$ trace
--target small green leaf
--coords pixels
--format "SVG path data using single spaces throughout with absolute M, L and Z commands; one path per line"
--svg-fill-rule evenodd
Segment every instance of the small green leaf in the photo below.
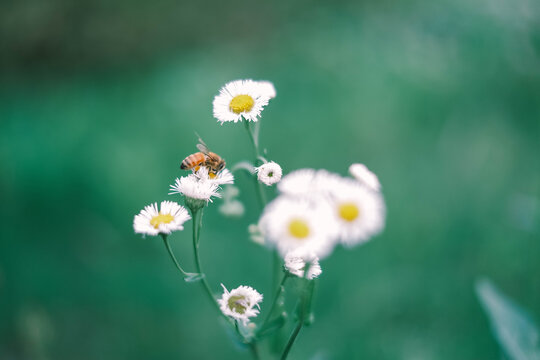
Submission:
M 531 318 L 524 310 L 503 294 L 488 280 L 482 280 L 476 283 L 476 293 L 485 311 L 490 319 L 493 333 L 506 355 L 512 360 L 540 360 L 539 333 L 538 329 L 533 322 Z
M 184 280 L 189 283 L 194 282 L 196 282 L 201 280 L 204 278 L 204 274 L 194 273 L 188 273 L 187 276 L 184 277 Z

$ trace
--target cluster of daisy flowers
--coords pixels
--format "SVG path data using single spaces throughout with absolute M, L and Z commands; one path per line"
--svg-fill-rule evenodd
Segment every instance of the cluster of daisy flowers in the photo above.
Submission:
M 259 314 L 263 295 L 251 287 L 242 285 L 229 291 L 222 283 L 223 292 L 219 299 L 213 295 L 200 266 L 198 248 L 202 215 L 196 216 L 216 198 L 223 198 L 219 210 L 225 216 L 240 217 L 245 213 L 244 205 L 238 199 L 240 191 L 234 184 L 233 172 L 240 169 L 246 170 L 257 184 L 259 199 L 265 205 L 257 225 L 253 224 L 248 227 L 251 239 L 276 250 L 280 257 L 284 272 L 283 279 L 261 329 L 265 328 L 273 313 L 274 307 L 279 308 L 278 298 L 288 277 L 299 277 L 310 283 L 322 273 L 319 261 L 329 256 L 337 245 L 349 247 L 366 242 L 384 229 L 386 209 L 378 177 L 362 164 L 354 164 L 349 167 L 349 178 L 324 170 L 302 169 L 291 172 L 284 176 L 280 164 L 260 156 L 258 136 L 261 112 L 277 94 L 273 84 L 267 81 L 235 80 L 223 86 L 213 101 L 213 115 L 220 124 L 244 122 L 255 150 L 256 158 L 253 163 L 242 161 L 233 166 L 231 171 L 226 168 L 224 160 L 217 166 L 209 161 L 220 158 L 215 153 L 205 152 L 188 156 L 182 164 L 182 169 L 190 169 L 191 173 L 177 178 L 170 188 L 170 195 L 181 194 L 186 207 L 170 201 L 148 205 L 134 218 L 133 225 L 136 233 L 153 236 L 161 235 L 173 260 L 187 281 L 202 281 L 206 291 L 223 316 L 245 327 Z M 183 230 L 185 221 L 192 220 L 197 273 L 186 273 L 180 266 L 167 241 L 167 236 L 173 232 Z M 264 192 L 275 185 L 278 195 L 266 205 Z M 253 345 L 258 340 L 256 334 L 246 337 L 239 332 L 245 343 Z M 291 336 L 282 358 L 286 357 L 298 331 Z M 196 166 L 183 166 L 188 159 L 199 159 Z M 299 313 L 299 319 L 304 319 L 305 309 Z
M 281 255 L 286 259 L 289 252 L 294 251 L 298 257 L 308 259 L 313 258 L 313 254 L 320 259 L 327 257 L 337 244 L 352 246 L 366 241 L 383 230 L 385 221 L 385 207 L 377 177 L 362 164 L 353 164 L 349 169 L 353 178 L 348 178 L 323 170 L 303 169 L 295 171 L 285 176 L 278 185 L 280 195 L 266 207 L 259 221 L 259 226 L 269 245 L 276 247 Z

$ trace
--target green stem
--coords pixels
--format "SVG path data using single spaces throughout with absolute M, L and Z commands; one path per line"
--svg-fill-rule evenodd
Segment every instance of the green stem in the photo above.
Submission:
M 259 148 L 258 143 L 258 134 L 254 134 L 254 132 L 250 121 L 244 120 L 245 127 L 248 132 L 249 136 L 250 139 L 254 149 L 255 155 L 255 164 L 256 164 L 260 156 Z
M 313 292 L 313 286 L 311 286 L 311 281 L 306 279 L 310 268 L 312 263 L 307 263 L 304 270 L 304 278 L 305 284 L 302 293 L 299 306 L 299 316 L 298 323 L 292 333 L 282 354 L 281 360 L 285 360 L 287 357 L 305 321 L 306 312 L 308 303 L 310 303 Z M 309 299 L 307 298 L 309 294 Z
M 163 239 L 165 245 L 171 258 L 178 269 L 182 274 L 185 277 L 187 277 L 191 274 L 189 274 L 183 270 L 176 258 L 169 243 L 167 234 L 163 234 L 163 232 L 161 235 Z
M 257 165 L 260 160 L 261 157 L 258 144 L 259 144 L 258 137 L 258 131 L 254 131 L 250 121 L 244 120 L 245 127 L 248 133 L 250 139 L 253 146 L 255 157 L 254 165 Z M 274 252 L 273 265 L 273 279 L 272 283 L 274 287 L 274 291 L 277 291 L 277 287 L 279 276 L 281 269 L 281 260 L 277 252 Z M 254 179 L 259 202 L 261 209 L 264 209 L 267 203 L 266 195 L 265 190 L 262 183 L 258 181 L 257 177 L 255 176 L 252 178 Z
M 253 147 L 254 151 L 255 158 L 254 163 L 255 166 L 259 165 L 262 161 L 260 159 L 261 157 L 259 149 L 258 140 L 258 134 L 254 134 L 250 121 L 243 120 L 250 139 Z M 258 197 L 261 208 L 264 208 L 267 202 L 265 190 L 262 183 L 258 181 L 257 177 L 254 177 L 255 184 Z
M 260 165 L 264 162 L 259 149 L 259 133 L 258 129 L 259 123 L 252 124 L 251 122 L 244 120 L 244 124 L 249 136 L 249 138 L 253 147 L 255 159 L 254 160 L 254 166 Z M 281 259 L 277 253 L 277 251 L 274 251 L 273 258 L 273 266 L 272 285 L 275 297 L 279 291 L 278 283 L 282 265 Z M 259 182 L 256 176 L 253 177 L 260 207 L 262 211 L 267 203 L 266 193 L 263 184 Z M 273 348 L 276 352 L 281 347 L 280 340 L 280 334 L 276 333 L 273 338 Z
M 232 323 L 231 319 L 222 312 L 218 303 L 211 291 L 211 290 L 202 270 L 199 253 L 199 246 L 200 234 L 202 226 L 203 208 L 196 210 L 192 209 L 193 225 L 193 242 L 195 262 L 197 272 L 202 275 L 201 282 L 204 290 L 214 307 L 223 318 L 230 324 Z M 259 360 L 259 356 L 256 344 L 254 339 L 247 341 L 240 332 L 238 326 L 238 324 L 235 320 L 235 327 L 238 334 L 247 345 L 248 345 L 255 360 Z
M 208 283 L 204 274 L 201 267 L 199 253 L 199 247 L 200 231 L 202 226 L 202 222 L 203 208 L 192 212 L 193 222 L 193 242 L 195 261 L 196 269 L 198 273 L 202 275 L 201 282 L 203 289 L 209 298 L 214 307 L 218 312 L 221 315 L 228 321 L 230 320 L 222 312 L 219 305 L 216 300 L 212 293 Z
M 285 273 L 279 285 L 273 300 L 272 304 L 268 313 L 263 323 L 260 327 L 260 329 L 264 329 L 266 325 L 270 319 L 278 302 L 278 300 L 281 295 L 283 291 L 283 287 L 285 283 L 288 278 L 288 273 Z
M 290 350 L 296 339 L 298 334 L 302 328 L 304 319 L 303 320 L 303 316 L 299 321 L 293 332 L 290 337 L 288 342 L 281 357 L 281 360 L 285 360 L 287 357 Z

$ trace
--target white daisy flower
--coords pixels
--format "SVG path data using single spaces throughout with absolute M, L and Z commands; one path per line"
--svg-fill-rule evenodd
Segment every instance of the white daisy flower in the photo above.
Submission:
M 276 97 L 276 91 L 274 86 L 272 82 L 266 81 L 257 81 L 258 84 L 260 89 L 261 94 L 268 97 L 270 99 L 272 99 Z
M 349 171 L 350 175 L 360 182 L 374 191 L 380 191 L 381 185 L 379 181 L 377 176 L 372 172 L 363 164 L 356 163 L 349 166 Z
M 244 214 L 245 210 L 244 206 L 242 202 L 238 200 L 228 200 L 223 203 L 219 208 L 220 214 L 221 212 L 224 216 L 231 217 L 240 217 Z
M 327 183 L 327 187 L 332 189 L 330 196 L 333 207 L 333 214 L 339 230 L 340 241 L 346 245 L 353 245 L 367 241 L 371 237 L 379 233 L 383 230 L 385 223 L 385 205 L 382 195 L 378 192 L 372 191 L 356 181 L 352 179 L 344 178 L 330 178 Z
M 268 186 L 270 186 L 280 181 L 282 176 L 282 170 L 279 164 L 276 163 L 272 161 L 255 168 L 257 175 L 258 180 Z
M 191 218 L 186 209 L 175 202 L 163 201 L 160 205 L 160 211 L 156 203 L 146 206 L 139 214 L 135 216 L 133 224 L 135 232 L 147 235 L 155 236 L 159 234 L 169 234 L 174 231 L 184 229 L 183 224 Z
M 229 292 L 223 284 L 220 285 L 224 288 L 224 292 L 221 298 L 217 300 L 223 313 L 228 316 L 238 321 L 240 321 L 245 325 L 249 322 L 249 318 L 257 316 L 260 308 L 259 304 L 263 299 L 263 295 L 262 295 L 252 288 L 248 286 L 241 286 Z
M 220 89 L 220 93 L 214 98 L 213 105 L 213 114 L 215 118 L 223 124 L 225 122 L 235 122 L 242 121 L 243 118 L 248 121 L 257 121 L 263 109 L 268 103 L 270 96 L 259 83 L 252 80 L 236 80 L 228 83 Z
M 212 202 L 212 197 L 221 197 L 221 195 L 218 191 L 223 184 L 231 184 L 234 182 L 234 178 L 230 170 L 224 169 L 214 176 L 215 177 L 210 176 L 207 168 L 203 166 L 189 175 L 175 180 L 175 184 L 170 186 L 170 190 L 169 194 L 173 194 L 178 193 L 184 195 L 186 200 L 186 204 L 193 210 L 203 207 L 205 203 Z
M 178 193 L 183 195 L 187 198 L 206 201 L 212 201 L 212 197 L 219 197 L 221 196 L 218 191 L 219 189 L 219 184 L 206 180 L 200 178 L 194 174 L 190 174 L 189 176 L 177 178 L 175 181 L 175 184 L 170 186 L 170 190 L 169 194 L 173 194 Z
M 290 273 L 300 278 L 304 278 L 305 274 L 305 270 L 307 263 L 311 263 L 306 278 L 309 280 L 316 278 L 322 273 L 318 257 L 313 254 L 309 254 L 303 257 L 298 255 L 295 251 L 291 251 L 285 255 L 285 269 Z
M 333 209 L 323 198 L 315 196 L 309 199 L 280 196 L 266 206 L 259 222 L 261 229 L 269 243 L 274 245 L 283 257 L 290 251 L 297 250 L 301 257 L 313 253 L 320 258 L 327 256 L 333 249 L 337 233 L 336 224 L 333 220 Z

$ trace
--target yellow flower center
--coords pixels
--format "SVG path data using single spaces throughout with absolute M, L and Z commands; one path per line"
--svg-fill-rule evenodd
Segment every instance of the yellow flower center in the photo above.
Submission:
M 298 238 L 298 239 L 302 239 L 306 238 L 309 234 L 310 230 L 307 224 L 304 220 L 298 219 L 293 219 L 289 224 L 289 231 L 292 236 Z
M 150 220 L 150 224 L 156 229 L 158 229 L 159 225 L 162 224 L 167 224 L 173 221 L 175 217 L 170 214 L 163 214 L 159 213 L 159 214 L 155 216 Z
M 354 221 L 359 215 L 360 211 L 357 206 L 353 203 L 344 203 L 339 206 L 339 214 L 341 218 L 349 222 L 350 222 Z
M 217 174 L 210 172 L 209 174 L 209 178 L 212 179 L 216 178 Z
M 241 114 L 240 113 L 249 111 L 253 108 L 254 104 L 254 99 L 249 95 L 236 95 L 231 101 L 229 105 L 230 110 L 237 114 Z
M 245 298 L 244 296 L 240 296 L 236 295 L 238 296 L 231 296 L 228 301 L 228 308 L 240 314 L 244 314 L 246 310 L 246 308 L 241 302 L 246 299 Z

